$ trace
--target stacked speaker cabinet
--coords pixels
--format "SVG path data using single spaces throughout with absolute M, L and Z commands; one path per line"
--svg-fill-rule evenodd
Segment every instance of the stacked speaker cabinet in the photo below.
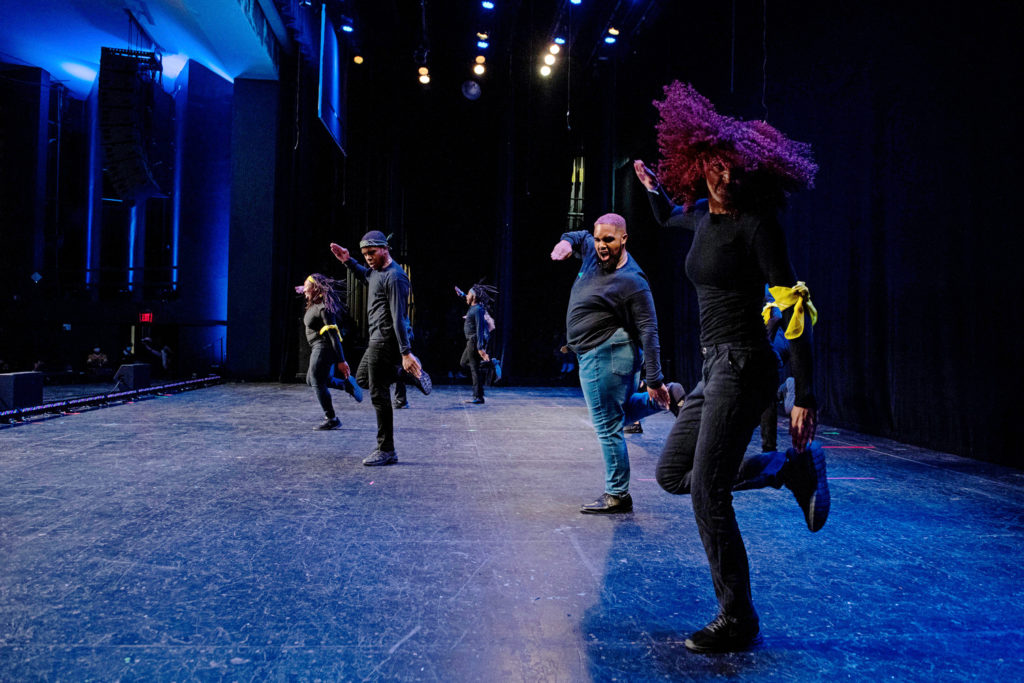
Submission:
M 148 152 L 154 133 L 154 116 L 156 91 L 155 74 L 161 71 L 162 66 L 154 53 L 111 48 L 102 48 L 99 82 L 99 126 L 104 154 L 104 166 L 117 198 L 131 203 L 159 193 L 160 189 L 154 176 Z

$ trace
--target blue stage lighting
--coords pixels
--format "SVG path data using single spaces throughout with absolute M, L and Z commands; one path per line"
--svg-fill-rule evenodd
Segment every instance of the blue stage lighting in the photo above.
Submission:
M 341 27 L 341 28 L 343 32 L 350 33 L 354 31 L 354 28 L 350 25 L 346 24 Z
M 571 0 L 571 4 L 576 5 L 580 5 L 582 1 L 583 0 Z
M 489 43 L 486 41 L 482 41 L 482 40 L 477 42 L 477 47 L 481 49 L 486 49 L 489 47 Z
M 489 0 L 483 0 L 481 4 L 483 8 L 487 10 L 491 10 L 495 7 L 494 3 Z
M 60 65 L 65 71 L 74 77 L 91 84 L 96 79 L 97 73 L 95 69 L 73 62 L 64 62 Z
M 559 45 L 563 45 L 567 42 L 564 38 L 560 37 L 556 37 L 554 40 L 555 43 Z
M 606 36 L 603 41 L 607 44 L 613 44 L 616 42 L 616 38 L 612 36 Z

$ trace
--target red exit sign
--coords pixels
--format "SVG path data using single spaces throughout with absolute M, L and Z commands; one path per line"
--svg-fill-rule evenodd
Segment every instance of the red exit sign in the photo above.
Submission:
M 139 323 L 153 323 L 153 312 L 139 312 Z

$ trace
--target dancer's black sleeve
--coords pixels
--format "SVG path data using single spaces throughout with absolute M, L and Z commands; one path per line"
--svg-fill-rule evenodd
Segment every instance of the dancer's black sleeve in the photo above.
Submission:
M 771 286 L 779 286 L 792 287 L 798 282 L 789 259 L 784 233 L 778 221 L 773 219 L 764 219 L 754 234 L 752 247 L 756 258 L 767 283 Z M 800 337 L 788 340 L 790 349 L 790 362 L 795 384 L 795 405 L 810 409 L 817 409 L 816 400 L 813 390 L 813 353 L 812 349 L 813 327 L 808 314 L 805 319 L 803 332 Z M 791 306 L 783 312 L 782 327 L 787 328 L 796 308 Z
M 368 283 L 368 276 L 370 272 L 370 268 L 360 265 L 354 258 L 350 258 L 342 263 L 343 265 L 351 271 L 361 280 L 365 283 Z
M 655 390 L 663 384 L 663 377 L 660 364 L 660 346 L 656 313 L 653 297 L 649 288 L 645 287 L 629 297 L 627 308 L 627 314 L 632 318 L 626 323 L 637 331 L 644 356 L 644 375 L 647 385 Z
M 476 329 L 477 349 L 480 350 L 486 349 L 487 325 L 485 318 L 483 306 L 477 305 L 474 313 Z
M 648 191 L 648 198 L 655 220 L 664 227 L 681 228 L 694 231 L 699 217 L 706 212 L 707 200 L 699 200 L 693 208 L 686 209 L 673 203 L 663 188 L 659 187 L 656 191 Z
M 338 362 L 346 362 L 341 342 L 342 340 L 339 332 L 335 315 L 325 308 L 324 308 L 321 315 L 324 324 L 322 330 L 321 335 L 325 337 L 338 358 Z
M 386 292 L 395 335 L 398 342 L 400 353 L 404 355 L 411 353 L 411 343 L 409 339 L 406 311 L 410 288 L 408 280 L 403 277 L 388 277 L 386 284 Z

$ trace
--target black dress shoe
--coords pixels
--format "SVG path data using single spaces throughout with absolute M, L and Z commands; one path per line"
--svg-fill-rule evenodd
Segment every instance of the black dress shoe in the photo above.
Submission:
M 631 434 L 643 434 L 643 429 L 642 425 L 639 421 L 634 423 L 628 424 L 623 429 L 624 433 Z
M 628 492 L 620 496 L 604 493 L 600 498 L 593 502 L 581 506 L 580 512 L 587 514 L 606 514 L 627 513 L 633 510 L 632 498 Z
M 761 643 L 762 639 L 759 630 L 759 619 L 755 616 L 744 619 L 737 619 L 720 613 L 718 617 L 702 629 L 694 633 L 684 641 L 685 647 L 694 653 L 721 653 L 746 651 Z
M 792 448 L 787 453 L 787 461 L 783 471 L 784 485 L 792 491 L 804 514 L 808 529 L 813 532 L 820 530 L 824 525 L 830 510 L 830 494 L 827 476 L 824 451 L 819 442 L 813 441 L 803 453 L 798 453 Z
M 325 417 L 324 421 L 314 428 L 317 430 L 331 430 L 339 428 L 341 426 L 341 422 L 339 418 L 335 417 L 327 418 Z
M 400 379 L 403 384 L 415 386 L 418 389 L 425 395 L 429 395 L 432 390 L 432 382 L 428 373 L 422 369 L 419 378 L 406 370 L 402 369 L 400 375 Z
M 681 408 L 684 402 L 686 391 L 684 387 L 680 384 L 675 382 L 671 382 L 666 385 L 670 395 L 669 409 L 674 416 L 678 417 Z

